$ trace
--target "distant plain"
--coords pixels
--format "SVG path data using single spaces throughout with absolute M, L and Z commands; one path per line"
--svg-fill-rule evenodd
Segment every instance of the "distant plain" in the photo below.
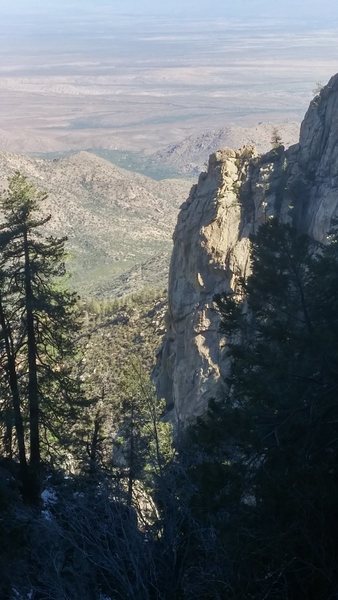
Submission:
M 283 142 L 288 145 L 298 141 L 299 124 L 319 82 L 324 84 L 338 69 L 337 24 L 321 26 L 302 20 L 250 19 L 245 21 L 214 17 L 211 10 L 202 18 L 186 11 L 184 17 L 125 14 L 114 12 L 115 0 L 62 0 L 58 3 L 53 0 L 0 0 L 0 185 L 5 186 L 8 178 L 18 169 L 36 185 L 48 193 L 47 209 L 53 212 L 53 232 L 68 236 L 69 264 L 75 286 L 85 295 L 118 296 L 146 287 L 165 287 L 171 249 L 171 239 L 180 204 L 187 198 L 191 184 L 205 167 L 209 154 L 224 146 L 238 147 L 251 142 L 261 153 L 269 149 L 274 123 L 278 126 Z
M 50 15 L 46 12 L 28 14 L 16 21 L 3 14 L 0 29 L 0 150 L 27 153 L 61 152 L 74 149 L 100 148 L 151 153 L 191 135 L 229 125 L 249 126 L 262 122 L 300 122 L 317 82 L 324 82 L 338 70 L 337 30 L 300 24 L 290 26 L 276 21 L 247 22 L 212 18 L 200 19 L 115 15 L 110 7 L 101 11 Z

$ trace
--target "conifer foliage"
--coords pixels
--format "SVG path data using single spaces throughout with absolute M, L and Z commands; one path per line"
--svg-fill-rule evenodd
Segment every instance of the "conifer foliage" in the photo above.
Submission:
M 224 397 L 210 402 L 209 411 L 172 443 L 170 425 L 162 421 L 163 408 L 142 368 L 149 365 L 153 341 L 133 326 L 135 308 L 123 306 L 119 314 L 107 305 L 104 321 L 87 307 L 87 328 L 83 328 L 76 355 L 74 343 L 78 329 L 76 295 L 65 290 L 65 240 L 46 235 L 45 228 L 51 217 L 42 210 L 45 197 L 18 173 L 1 199 L 0 254 L 0 430 L 1 434 L 0 505 L 4 527 L 0 532 L 0 596 L 11 598 L 15 589 L 19 597 L 78 598 L 110 598 L 232 600 L 330 600 L 338 595 L 338 235 L 334 230 L 323 245 L 270 218 L 252 239 L 251 276 L 239 282 L 236 291 L 215 297 L 226 342 L 224 350 L 231 365 Z M 13 492 L 6 474 L 19 463 L 22 499 L 37 506 L 47 461 L 51 501 L 46 508 L 24 507 L 16 487 Z M 150 324 L 155 315 L 136 298 L 141 323 Z M 68 435 L 73 432 L 77 436 L 80 461 L 76 459 Z M 82 394 L 87 397 L 87 412 L 81 413 Z M 68 470 L 67 457 L 77 466 Z
M 27 499 L 36 502 L 38 498 L 41 463 L 43 459 L 55 458 L 56 443 L 68 418 L 72 417 L 72 402 L 76 394 L 76 386 L 72 379 L 69 358 L 74 353 L 73 334 L 76 330 L 76 295 L 64 289 L 62 281 L 65 274 L 65 238 L 59 239 L 43 234 L 43 226 L 51 219 L 50 215 L 40 216 L 45 195 L 39 192 L 18 172 L 10 181 L 8 191 L 1 198 L 3 221 L 0 231 L 0 306 L 2 380 L 4 428 L 8 458 L 19 457 L 23 492 Z
M 252 242 L 252 274 L 234 295 L 217 296 L 216 300 L 222 319 L 222 329 L 228 338 L 228 350 L 233 362 L 232 374 L 228 381 L 229 392 L 222 405 L 211 409 L 207 421 L 200 425 L 200 432 L 211 431 L 215 420 L 223 425 L 215 430 L 218 440 L 213 439 L 214 446 L 223 449 L 223 464 L 226 457 L 230 475 L 216 482 L 216 494 L 235 481 L 232 496 L 233 502 L 226 507 L 232 514 L 235 579 L 237 583 L 235 598 L 334 598 L 338 588 L 337 550 L 338 446 L 338 240 L 335 232 L 330 236 L 327 245 L 321 245 L 298 233 L 292 227 L 273 220 L 263 225 Z

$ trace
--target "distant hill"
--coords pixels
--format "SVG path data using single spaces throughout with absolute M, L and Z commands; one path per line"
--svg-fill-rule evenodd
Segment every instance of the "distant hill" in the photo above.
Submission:
M 139 264 L 154 261 L 154 273 L 146 269 L 146 285 L 154 287 L 165 287 L 167 270 L 159 272 L 156 267 L 156 255 L 165 256 L 168 263 L 171 250 L 171 239 L 176 220 L 178 207 L 187 197 L 192 182 L 181 180 L 166 180 L 158 181 L 118 168 L 110 162 L 87 152 L 82 152 L 62 158 L 51 160 L 37 159 L 9 153 L 0 153 L 0 184 L 2 188 L 6 186 L 9 177 L 19 170 L 39 188 L 48 193 L 45 210 L 54 216 L 49 225 L 51 231 L 58 235 L 67 235 L 70 258 L 69 265 L 74 275 L 74 283 L 84 295 L 95 294 L 101 288 L 109 290 L 109 294 L 114 295 L 112 280 Z M 142 277 L 137 277 L 138 290 L 143 287 Z
M 178 175 L 190 176 L 199 174 L 205 168 L 209 155 L 219 149 L 226 147 L 237 149 L 247 144 L 255 145 L 259 153 L 263 153 L 271 149 L 271 137 L 274 128 L 277 128 L 282 138 L 283 144 L 287 147 L 298 142 L 299 134 L 300 124 L 295 122 L 277 124 L 267 123 L 259 123 L 255 126 L 251 127 L 242 127 L 236 126 L 226 127 L 216 130 L 208 130 L 197 136 L 190 136 L 178 143 L 169 145 L 153 154 L 149 158 L 149 163 L 164 165 Z

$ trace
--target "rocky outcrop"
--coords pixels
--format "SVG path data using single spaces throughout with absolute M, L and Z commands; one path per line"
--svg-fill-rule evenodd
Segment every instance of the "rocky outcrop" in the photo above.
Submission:
M 169 280 L 169 303 L 166 339 L 160 352 L 156 375 L 158 393 L 166 399 L 176 426 L 185 425 L 204 411 L 210 398 L 217 398 L 224 390 L 224 381 L 229 365 L 224 348 L 226 342 L 219 333 L 219 319 L 213 305 L 213 298 L 216 293 L 235 288 L 237 277 L 249 274 L 250 268 L 250 237 L 264 221 L 274 216 L 285 222 L 291 222 L 299 229 L 319 240 L 325 240 L 333 220 L 337 216 L 338 198 L 338 75 L 336 75 L 312 102 L 301 127 L 299 144 L 286 149 L 282 145 L 261 156 L 256 155 L 254 148 L 246 147 L 237 151 L 226 149 L 211 155 L 207 172 L 200 175 L 198 184 L 193 187 L 187 201 L 182 205 L 175 232 Z

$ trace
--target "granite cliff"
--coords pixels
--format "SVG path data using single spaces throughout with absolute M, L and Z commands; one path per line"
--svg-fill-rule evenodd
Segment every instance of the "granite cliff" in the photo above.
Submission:
M 197 185 L 192 188 L 188 199 L 181 207 L 175 232 L 169 279 L 169 302 L 166 339 L 159 355 L 156 377 L 158 390 L 166 399 L 174 421 L 184 425 L 205 410 L 209 399 L 220 395 L 224 386 L 224 376 L 229 368 L 224 349 L 225 340 L 220 336 L 218 316 L 213 307 L 213 296 L 217 293 L 235 288 L 237 278 L 250 272 L 250 248 L 249 235 L 268 219 L 276 215 L 282 222 L 288 222 L 318 240 L 325 241 L 333 220 L 338 214 L 338 73 L 329 82 L 312 101 L 301 126 L 299 143 L 286 149 L 280 146 L 263 155 L 258 155 L 253 147 L 245 147 L 238 151 L 223 149 L 211 155 L 207 172 L 200 175 Z

